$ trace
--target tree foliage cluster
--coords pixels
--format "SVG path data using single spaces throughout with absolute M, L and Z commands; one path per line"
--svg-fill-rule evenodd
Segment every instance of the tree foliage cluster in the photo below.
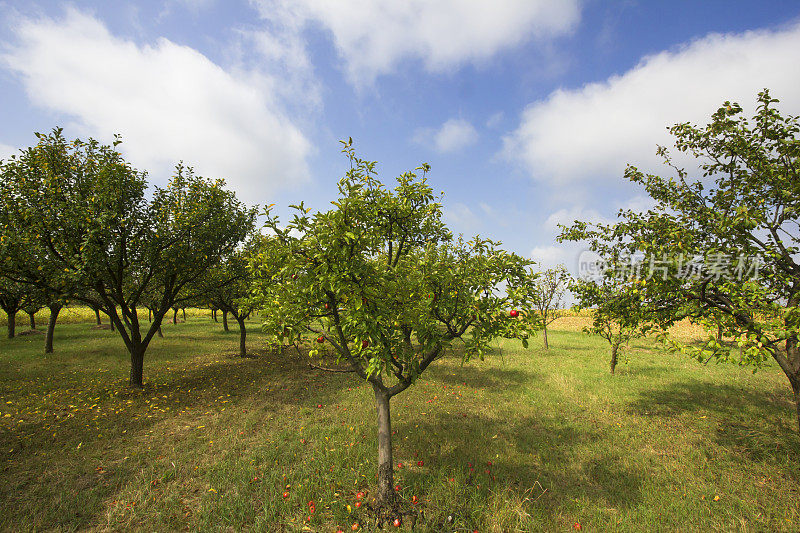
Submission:
M 777 101 L 765 90 L 759 94 L 753 119 L 746 118 L 740 105 L 725 101 L 705 127 L 680 122 L 668 130 L 674 136 L 676 149 L 698 160 L 698 176 L 676 165 L 665 146 L 657 149 L 674 176 L 663 177 L 643 172 L 629 165 L 624 176 L 643 187 L 655 203 L 647 212 L 620 211 L 617 223 L 593 225 L 578 221 L 562 231 L 561 240 L 584 240 L 612 266 L 619 258 L 643 257 L 642 266 L 657 264 L 657 270 L 618 286 L 621 299 L 635 291 L 636 303 L 609 298 L 597 303 L 599 309 L 608 309 L 612 316 L 637 323 L 647 323 L 663 330 L 684 318 L 709 327 L 708 340 L 700 345 L 687 344 L 663 334 L 669 345 L 702 361 L 730 361 L 756 369 L 773 361 L 784 372 L 794 393 L 800 426 L 800 309 L 800 124 L 796 116 L 783 116 L 776 107 Z M 595 293 L 588 290 L 585 302 L 592 303 Z M 720 337 L 728 337 L 731 341 L 722 343 Z
M 196 298 L 205 289 L 198 282 L 233 253 L 254 227 L 256 213 L 242 204 L 222 183 L 195 176 L 192 169 L 179 164 L 168 185 L 148 191 L 146 174 L 131 167 L 117 150 L 119 138 L 111 145 L 102 145 L 95 140 L 67 142 L 59 128 L 48 134 L 37 134 L 38 144 L 3 162 L 0 168 L 0 221 L 3 229 L 0 238 L 0 272 L 4 287 L 30 287 L 30 293 L 44 293 L 48 302 L 80 301 L 107 314 L 130 352 L 131 362 L 130 384 L 142 387 L 143 355 L 169 309 L 176 304 Z M 140 307 L 152 310 L 152 322 L 142 325 L 138 313 Z

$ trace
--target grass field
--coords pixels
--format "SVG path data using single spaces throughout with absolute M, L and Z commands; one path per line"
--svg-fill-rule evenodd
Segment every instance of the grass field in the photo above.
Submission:
M 607 344 L 580 333 L 581 317 L 554 322 L 549 353 L 535 340 L 527 351 L 515 342 L 501 342 L 486 360 L 461 366 L 457 355 L 440 360 L 414 387 L 392 400 L 396 478 L 406 502 L 416 495 L 421 516 L 414 531 L 572 531 L 576 521 L 586 531 L 799 531 L 800 523 L 800 447 L 788 383 L 776 368 L 753 374 L 746 368 L 699 363 L 664 352 L 649 339 L 636 342 L 613 378 L 607 371 Z M 257 359 L 235 358 L 239 339 L 198 311 L 185 323 L 164 325 L 165 339 L 155 338 L 145 357 L 145 390 L 127 388 L 128 359 L 118 335 L 93 328 L 88 314 L 57 327 L 54 354 L 44 356 L 39 334 L 0 340 L 0 529 L 8 531 L 71 530 L 335 531 L 361 521 L 363 531 L 371 530 L 362 510 L 354 507 L 356 491 L 369 491 L 377 471 L 373 391 L 350 374 L 331 374 L 312 369 L 292 350 L 283 355 L 267 347 L 256 322 L 249 322 L 249 345 Z M 18 332 L 28 328 L 20 316 Z

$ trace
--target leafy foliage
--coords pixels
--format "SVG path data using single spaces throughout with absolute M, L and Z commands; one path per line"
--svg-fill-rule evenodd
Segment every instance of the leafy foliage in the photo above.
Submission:
M 530 292 L 530 298 L 536 311 L 538 320 L 543 331 L 544 348 L 549 348 L 547 333 L 547 327 L 554 321 L 563 315 L 564 298 L 570 279 L 569 273 L 563 265 L 559 266 L 536 273 L 531 272 L 527 286 Z
M 639 280 L 625 280 L 614 277 L 614 268 L 605 268 L 599 279 L 581 278 L 574 280 L 569 287 L 578 300 L 577 309 L 590 309 L 592 314 L 592 325 L 583 329 L 586 333 L 600 336 L 610 344 L 611 350 L 610 370 L 613 374 L 624 349 L 631 339 L 644 336 L 651 330 L 652 324 L 647 314 L 639 288 Z
M 112 146 L 100 145 L 96 140 L 67 142 L 59 128 L 48 135 L 37 134 L 40 143 L 2 164 L 2 220 L 10 229 L 0 247 L 4 261 L 0 268 L 6 277 L 44 288 L 62 297 L 78 299 L 97 307 L 110 316 L 131 354 L 132 362 L 131 385 L 141 385 L 141 358 L 170 306 L 191 295 L 180 296 L 188 284 L 218 262 L 221 256 L 232 251 L 254 225 L 255 211 L 246 209 L 224 186 L 222 180 L 212 181 L 193 175 L 192 169 L 179 165 L 166 188 L 155 188 L 150 199 L 146 195 L 146 175 L 133 169 L 116 150 L 119 139 Z M 153 307 L 154 320 L 146 331 L 141 330 L 137 309 L 146 302 Z
M 529 307 L 528 295 L 522 289 L 529 261 L 499 248 L 499 243 L 477 237 L 471 240 L 455 239 L 442 221 L 442 208 L 425 178 L 428 166 L 400 175 L 395 189 L 388 189 L 376 178 L 375 163 L 357 158 L 348 140 L 343 148 L 352 166 L 339 184 L 339 196 L 330 211 L 313 214 L 301 204 L 294 207 L 296 214 L 285 228 L 267 209 L 267 226 L 276 236 L 272 253 L 253 261 L 257 281 L 254 290 L 263 312 L 264 329 L 281 341 L 298 339 L 311 332 L 318 346 L 332 346 L 339 359 L 361 378 L 370 382 L 375 392 L 382 438 L 379 456 L 381 500 L 392 499 L 388 400 L 414 383 L 422 373 L 456 341 L 464 345 L 464 361 L 474 356 L 483 357 L 492 341 L 499 337 L 519 337 L 526 343 L 531 330 L 527 322 L 509 317 L 511 307 Z M 310 355 L 315 356 L 319 349 L 311 348 Z M 497 288 L 505 282 L 505 293 Z
M 344 148 L 353 166 L 339 184 L 340 197 L 332 210 L 311 216 L 302 204 L 295 207 L 297 214 L 286 228 L 268 212 L 268 227 L 275 233 L 285 259 L 279 272 L 259 277 L 270 281 L 256 285 L 264 311 L 264 327 L 282 340 L 309 331 L 324 338 L 365 380 L 378 381 L 393 376 L 397 379 L 393 394 L 405 389 L 456 338 L 464 342 L 464 358 L 483 356 L 492 340 L 500 336 L 528 338 L 529 330 L 508 316 L 508 308 L 528 303 L 520 287 L 525 276 L 526 260 L 498 248 L 499 243 L 478 237 L 468 242 L 453 237 L 441 221 L 441 208 L 426 181 L 413 173 L 402 174 L 394 191 L 387 190 L 375 177 L 374 164 L 355 157 L 348 142 Z M 269 268 L 276 262 L 274 257 L 257 263 L 256 268 Z M 500 294 L 497 285 L 508 281 L 508 294 Z
M 757 110 L 751 121 L 744 117 L 739 104 L 726 102 L 713 114 L 711 122 L 703 128 L 685 122 L 671 127 L 678 151 L 697 157 L 702 176 L 691 180 L 687 171 L 674 165 L 666 148 L 659 147 L 658 152 L 675 171 L 675 176 L 666 178 L 644 173 L 629 165 L 625 177 L 643 186 L 657 204 L 646 213 L 627 211 L 619 213 L 619 222 L 609 226 L 577 223 L 562 233 L 563 238 L 589 241 L 593 249 L 605 257 L 613 253 L 644 256 L 645 265 L 656 265 L 656 275 L 649 276 L 641 287 L 649 310 L 664 326 L 687 316 L 712 328 L 721 325 L 724 335 L 735 338 L 735 344 L 720 343 L 718 337 L 710 334 L 706 343 L 697 347 L 668 339 L 673 346 L 701 360 L 730 360 L 757 368 L 774 359 L 786 375 L 800 403 L 800 352 L 798 348 L 800 288 L 800 175 L 800 127 L 796 116 L 783 116 L 775 107 L 776 101 L 766 89 L 758 95 Z

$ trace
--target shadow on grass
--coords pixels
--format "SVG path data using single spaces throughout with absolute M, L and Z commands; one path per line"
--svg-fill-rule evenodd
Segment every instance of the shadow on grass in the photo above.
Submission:
M 714 413 L 719 420 L 713 440 L 719 445 L 733 453 L 758 462 L 785 463 L 787 456 L 800 456 L 800 441 L 797 434 L 797 427 L 793 416 L 795 407 L 787 388 L 786 394 L 759 391 L 727 384 L 714 384 L 703 381 L 691 381 L 673 384 L 665 388 L 642 392 L 638 400 L 631 404 L 628 411 L 641 416 L 676 418 L 686 413 L 705 411 Z M 800 472 L 793 470 L 792 476 L 800 480 Z
M 20 423 L 0 427 L 0 530 L 8 528 L 17 520 L 37 529 L 61 528 L 80 529 L 96 524 L 104 512 L 102 502 L 109 500 L 155 458 L 169 443 L 190 435 L 193 420 L 223 407 L 233 412 L 253 404 L 252 397 L 259 396 L 269 412 L 296 411 L 295 406 L 332 402 L 352 381 L 351 375 L 321 376 L 306 365 L 306 360 L 265 350 L 258 359 L 226 358 L 198 363 L 177 360 L 172 367 L 155 370 L 143 389 L 132 389 L 122 380 L 75 381 L 67 371 L 64 377 L 70 381 L 70 389 L 56 389 L 58 396 L 42 395 L 42 406 L 20 415 Z M 216 403 L 224 396 L 225 404 Z
M 415 420 L 413 426 L 400 420 L 395 426 L 404 440 L 396 440 L 402 456 L 419 452 L 429 466 L 426 470 L 408 470 L 403 472 L 404 484 L 420 489 L 424 493 L 435 493 L 443 477 L 461 473 L 467 484 L 484 491 L 482 498 L 488 498 L 498 489 L 514 493 L 508 500 L 520 502 L 520 511 L 541 515 L 546 522 L 549 518 L 572 513 L 577 501 L 589 499 L 599 502 L 601 507 L 627 508 L 634 507 L 642 501 L 642 485 L 646 472 L 634 470 L 627 466 L 623 450 L 592 451 L 586 446 L 603 438 L 602 431 L 592 428 L 582 427 L 557 413 L 538 413 L 511 418 L 495 417 L 473 412 L 449 414 L 445 411 L 436 413 L 421 422 Z M 431 369 L 431 378 L 448 385 L 464 385 L 474 388 L 514 388 L 545 382 L 544 376 L 534 372 L 497 368 L 455 375 L 447 367 Z M 449 513 L 460 516 L 468 526 L 474 500 L 465 497 L 461 508 L 428 512 L 434 522 Z M 440 476 L 431 476 L 438 469 Z
M 520 502 L 520 511 L 551 517 L 572 513 L 576 501 L 592 499 L 602 507 L 633 508 L 642 501 L 642 483 L 646 472 L 633 470 L 626 466 L 622 454 L 609 450 L 583 457 L 585 444 L 603 438 L 599 433 L 563 423 L 557 418 L 525 417 L 503 424 L 494 419 L 472 415 L 462 419 L 452 417 L 418 425 L 410 437 L 420 439 L 411 445 L 431 453 L 425 459 L 434 468 L 448 474 L 462 472 L 467 484 L 484 489 L 486 498 L 499 489 L 509 490 L 514 495 L 507 500 Z M 408 471 L 403 474 L 405 485 L 421 488 L 423 492 L 434 492 L 438 489 L 431 485 L 440 481 L 426 471 Z M 490 444 L 498 439 L 512 444 L 519 454 L 494 454 Z M 463 508 L 442 510 L 439 514 L 445 516 L 449 513 L 466 518 L 473 511 L 469 506 L 475 504 L 465 497 Z M 446 448 L 439 441 L 428 436 L 447 434 Z M 492 437 L 486 434 L 486 428 L 491 428 Z
M 431 380 L 436 380 L 451 386 L 465 386 L 480 389 L 487 389 L 500 390 L 530 382 L 538 377 L 537 373 L 515 369 L 496 368 L 475 372 L 454 374 L 452 367 L 440 365 L 429 369 L 426 377 Z

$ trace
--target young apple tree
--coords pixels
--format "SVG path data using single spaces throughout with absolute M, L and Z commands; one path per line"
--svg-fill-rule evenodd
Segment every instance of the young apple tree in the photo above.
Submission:
M 564 296 L 567 290 L 570 279 L 569 274 L 563 264 L 558 266 L 538 273 L 536 277 L 531 276 L 531 298 L 542 328 L 544 349 L 549 349 L 547 330 L 548 325 L 563 315 Z
M 458 341 L 463 345 L 464 362 L 475 356 L 482 358 L 497 337 L 520 338 L 527 347 L 528 322 L 512 318 L 520 313 L 515 308 L 528 309 L 529 303 L 519 288 L 523 282 L 529 261 L 500 249 L 498 243 L 476 237 L 472 241 L 455 240 L 442 221 L 442 209 L 425 178 L 428 166 L 421 166 L 422 178 L 411 172 L 401 174 L 394 189 L 387 188 L 376 178 L 375 163 L 356 158 L 350 140 L 342 144 L 352 167 L 338 184 L 339 196 L 329 211 L 313 214 L 300 203 L 291 222 L 285 227 L 267 210 L 268 224 L 279 244 L 281 269 L 275 272 L 273 255 L 252 262 L 257 280 L 254 289 L 263 310 L 264 327 L 281 341 L 304 334 L 312 337 L 311 345 L 329 345 L 354 373 L 371 385 L 375 398 L 378 426 L 378 483 L 377 498 L 380 507 L 391 511 L 397 503 L 393 486 L 390 399 L 410 387 L 431 364 Z M 505 282 L 505 292 L 497 290 Z
M 146 175 L 131 168 L 116 150 L 119 139 L 111 146 L 101 145 L 95 140 L 67 142 L 58 128 L 48 135 L 37 134 L 39 143 L 0 165 L 0 216 L 10 229 L 0 245 L 0 270 L 5 277 L 40 287 L 63 299 L 69 298 L 97 307 L 109 316 L 128 349 L 131 360 L 130 385 L 141 388 L 144 355 L 166 312 L 183 298 L 189 299 L 195 296 L 182 293 L 183 289 L 234 249 L 254 226 L 255 211 L 244 207 L 221 181 L 211 181 L 194 175 L 191 169 L 180 165 L 166 188 L 156 188 L 148 198 Z M 146 328 L 139 323 L 138 310 L 147 299 L 153 303 L 153 322 Z
M 685 122 L 670 128 L 678 150 L 697 157 L 700 177 L 692 178 L 687 171 L 674 165 L 665 147 L 657 150 L 676 175 L 666 178 L 644 173 L 629 165 L 625 177 L 643 186 L 656 203 L 647 213 L 621 211 L 617 224 L 593 226 L 577 223 L 567 232 L 570 239 L 588 240 L 597 251 L 621 250 L 630 255 L 641 254 L 650 272 L 641 288 L 648 310 L 674 320 L 685 317 L 707 323 L 712 332 L 722 324 L 722 334 L 735 339 L 735 344 L 720 343 L 717 335 L 710 334 L 704 346 L 691 346 L 671 338 L 673 345 L 705 362 L 712 357 L 758 368 L 773 360 L 785 374 L 794 393 L 797 421 L 800 427 L 800 254 L 800 125 L 796 116 L 782 115 L 775 106 L 777 102 L 766 89 L 758 95 L 756 113 L 749 121 L 738 104 L 726 102 L 711 116 L 711 122 L 702 128 Z
M 618 361 L 631 339 L 643 336 L 651 329 L 651 324 L 645 314 L 640 292 L 638 288 L 638 280 L 620 280 L 614 274 L 614 267 L 608 264 L 598 279 L 580 278 L 573 281 L 569 288 L 578 300 L 577 310 L 586 309 L 591 311 L 592 325 L 583 329 L 586 333 L 600 336 L 610 344 L 610 373 L 614 375 Z

